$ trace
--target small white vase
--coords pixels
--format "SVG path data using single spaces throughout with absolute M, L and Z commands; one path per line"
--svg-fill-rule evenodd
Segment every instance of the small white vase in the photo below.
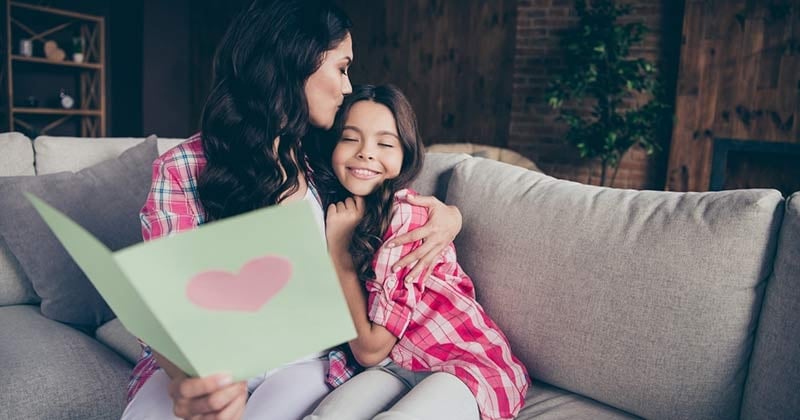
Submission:
M 73 53 L 73 55 L 72 57 L 74 62 L 79 63 L 83 63 L 84 59 L 84 54 L 82 53 Z

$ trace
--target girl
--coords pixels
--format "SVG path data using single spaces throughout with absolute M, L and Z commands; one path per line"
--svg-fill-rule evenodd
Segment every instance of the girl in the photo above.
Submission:
M 427 210 L 408 201 L 414 192 L 406 188 L 422 168 L 423 150 L 412 108 L 400 91 L 393 86 L 359 86 L 346 98 L 338 115 L 332 135 L 338 135 L 338 142 L 319 142 L 318 156 L 314 158 L 315 178 L 322 187 L 323 201 L 328 203 L 326 232 L 329 249 L 359 336 L 349 343 L 352 353 L 360 365 L 371 367 L 342 385 L 326 397 L 307 420 L 331 419 L 342 420 L 371 418 L 380 419 L 511 419 L 518 413 L 529 385 L 526 369 L 511 352 L 507 339 L 476 301 L 472 282 L 457 263 L 454 246 L 450 244 L 438 257 L 429 275 L 411 276 L 408 269 L 392 270 L 393 263 L 420 245 L 420 241 L 400 247 L 385 246 L 386 242 L 421 226 L 429 219 Z
M 194 228 L 201 224 L 282 202 L 306 199 L 316 207 L 320 225 L 323 221 L 323 212 L 310 179 L 300 141 L 312 130 L 329 130 L 344 96 L 352 91 L 347 71 L 353 59 L 350 22 L 343 12 L 326 0 L 256 0 L 230 24 L 215 57 L 213 87 L 203 110 L 202 131 L 154 161 L 152 189 L 140 214 L 145 241 Z M 353 373 L 348 369 L 329 371 L 329 357 L 339 361 L 340 350 L 313 355 L 244 383 L 234 383 L 225 375 L 191 379 L 168 360 L 144 345 L 142 354 L 134 369 L 129 389 L 129 403 L 123 415 L 124 419 L 202 418 L 207 419 L 247 418 L 298 419 L 307 413 L 329 390 L 326 382 L 342 382 Z M 415 237 L 396 238 L 399 244 L 424 238 L 431 245 L 397 264 L 402 265 L 419 260 L 414 269 L 426 268 L 460 229 L 460 215 L 456 209 L 445 205 L 432 198 L 422 198 L 435 216 L 424 233 Z

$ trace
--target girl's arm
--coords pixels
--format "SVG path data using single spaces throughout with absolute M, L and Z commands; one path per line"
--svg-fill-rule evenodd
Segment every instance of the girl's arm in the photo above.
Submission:
M 446 205 L 433 196 L 418 196 L 409 194 L 407 199 L 410 204 L 427 208 L 428 212 L 428 221 L 423 226 L 395 238 L 386 246 L 393 247 L 422 241 L 421 245 L 393 264 L 392 270 L 398 271 L 404 268 L 412 269 L 406 277 L 407 282 L 418 277 L 429 270 L 436 259 L 453 240 L 460 231 L 462 226 L 462 216 L 457 207 Z
M 379 363 L 387 357 L 397 341 L 396 337 L 384 327 L 373 323 L 369 320 L 367 310 L 367 299 L 363 286 L 360 282 L 353 266 L 351 256 L 346 252 L 337 256 L 333 256 L 334 266 L 342 286 L 358 336 L 349 342 L 351 350 L 359 364 L 366 367 L 373 366 Z
M 356 360 L 363 366 L 374 366 L 386 358 L 397 341 L 396 337 L 384 327 L 370 322 L 367 311 L 367 299 L 363 285 L 359 281 L 348 247 L 354 229 L 363 216 L 363 197 L 347 198 L 344 202 L 332 204 L 328 207 L 326 219 L 326 236 L 332 260 L 343 290 L 358 336 L 349 343 Z

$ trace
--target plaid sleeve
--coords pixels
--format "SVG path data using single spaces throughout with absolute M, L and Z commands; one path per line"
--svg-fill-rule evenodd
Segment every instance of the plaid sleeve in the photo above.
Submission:
M 407 274 L 414 267 L 405 267 L 393 273 L 391 269 L 392 265 L 421 245 L 421 240 L 398 247 L 390 248 L 383 246 L 379 249 L 374 261 L 375 280 L 366 282 L 366 287 L 369 293 L 369 316 L 372 322 L 383 326 L 398 338 L 402 337 L 408 326 L 414 309 L 421 299 L 424 291 L 424 284 L 421 278 L 414 279 L 407 285 L 405 281 Z M 394 206 L 392 219 L 386 235 L 384 243 L 394 238 L 424 225 L 428 219 L 427 208 L 414 206 L 406 202 L 399 196 Z
M 140 214 L 142 229 L 142 236 L 145 241 L 196 228 L 200 222 L 196 209 L 188 196 L 191 191 L 186 191 L 185 184 L 195 185 L 184 179 L 180 166 L 174 159 L 165 160 L 159 159 L 153 163 L 153 179 L 149 193 Z

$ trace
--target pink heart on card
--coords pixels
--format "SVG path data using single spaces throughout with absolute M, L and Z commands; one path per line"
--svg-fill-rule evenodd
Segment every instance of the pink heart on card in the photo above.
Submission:
M 289 281 L 292 271 L 292 265 L 288 259 L 275 256 L 266 256 L 251 260 L 243 265 L 238 274 L 220 270 L 211 270 L 200 273 L 192 277 L 187 286 L 186 293 L 191 302 L 205 309 L 250 312 L 256 312 L 277 294 Z

